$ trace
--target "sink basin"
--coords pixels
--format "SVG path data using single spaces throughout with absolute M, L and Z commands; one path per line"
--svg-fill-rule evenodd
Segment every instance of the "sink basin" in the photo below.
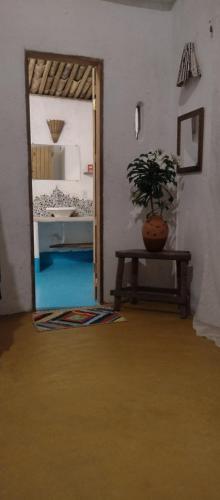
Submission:
M 69 217 L 76 211 L 75 207 L 49 207 L 51 208 L 46 208 L 46 212 L 47 211 L 49 215 L 56 217 Z

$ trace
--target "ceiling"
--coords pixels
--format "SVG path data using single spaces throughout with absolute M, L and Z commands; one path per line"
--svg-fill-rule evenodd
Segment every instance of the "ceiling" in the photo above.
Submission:
M 30 94 L 41 95 L 74 99 L 92 100 L 92 66 L 78 64 L 53 60 L 49 60 L 29 58 L 28 64 L 29 90 Z
M 161 10 L 170 10 L 174 4 L 176 0 L 103 0 L 101 1 L 106 1 L 114 3 L 122 4 L 127 5 L 144 8 L 158 9 Z

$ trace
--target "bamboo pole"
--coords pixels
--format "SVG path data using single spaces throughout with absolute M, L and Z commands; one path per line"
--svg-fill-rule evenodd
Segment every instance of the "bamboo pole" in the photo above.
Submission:
M 29 89 L 31 86 L 32 79 L 34 72 L 35 65 L 36 63 L 36 59 L 32 58 L 30 59 L 29 60 L 28 68 L 29 84 Z
M 79 68 L 79 64 L 74 64 L 69 78 L 62 93 L 62 96 L 65 97 L 68 95 L 71 88 L 73 82 L 77 74 Z
M 38 92 L 39 94 L 43 94 L 47 79 L 50 70 L 51 64 L 52 66 L 52 61 L 47 61 L 45 67 L 43 75 L 41 79 L 40 86 Z
M 78 87 L 74 96 L 75 98 L 79 98 L 86 82 L 88 77 L 90 76 L 92 70 L 92 66 L 88 66 L 85 71 L 80 83 Z
M 65 63 L 63 62 L 62 61 L 59 65 L 58 69 L 54 78 L 54 79 L 53 83 L 49 92 L 50 95 L 54 95 L 55 94 L 58 83 L 63 71 L 64 67 L 65 67 Z

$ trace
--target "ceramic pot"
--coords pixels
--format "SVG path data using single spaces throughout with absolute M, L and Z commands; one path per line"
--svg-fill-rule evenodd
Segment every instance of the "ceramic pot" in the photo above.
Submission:
M 153 252 L 158 252 L 162 250 L 166 242 L 168 235 L 168 226 L 161 216 L 157 215 L 154 215 L 148 218 L 147 218 L 143 225 L 142 230 L 142 234 L 145 246 L 148 251 Z

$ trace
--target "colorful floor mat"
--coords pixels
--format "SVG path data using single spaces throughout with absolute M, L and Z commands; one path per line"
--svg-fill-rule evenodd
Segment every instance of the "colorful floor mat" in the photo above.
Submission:
M 33 314 L 33 321 L 34 325 L 38 330 L 43 331 L 66 329 L 89 326 L 100 324 L 118 323 L 119 322 L 126 321 L 126 319 L 113 309 L 109 307 L 96 306 L 94 307 L 83 307 L 65 310 L 45 311 L 39 311 Z

